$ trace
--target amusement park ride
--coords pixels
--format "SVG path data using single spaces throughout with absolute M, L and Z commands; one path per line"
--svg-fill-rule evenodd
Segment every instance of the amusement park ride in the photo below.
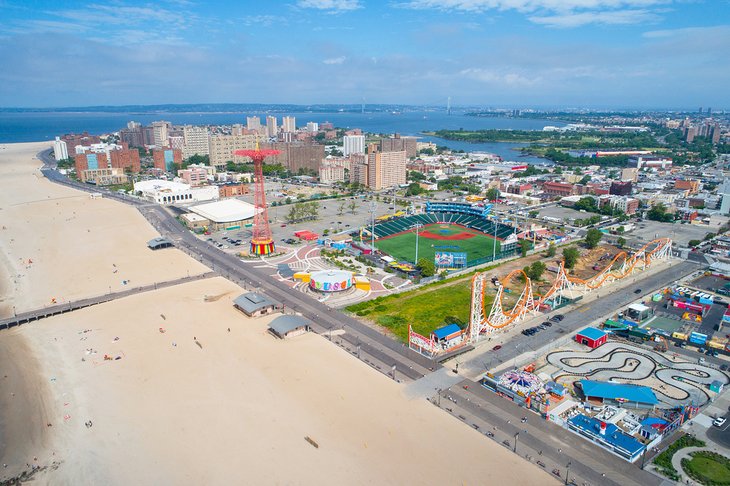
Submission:
M 488 334 L 505 327 L 520 320 L 529 313 L 535 312 L 551 298 L 559 299 L 569 293 L 572 298 L 574 291 L 587 292 L 598 288 L 607 283 L 627 277 L 639 266 L 642 270 L 649 266 L 653 260 L 665 258 L 671 255 L 672 239 L 662 238 L 650 242 L 631 255 L 624 252 L 618 253 L 599 273 L 588 279 L 581 279 L 570 275 L 565 271 L 564 262 L 561 262 L 557 275 L 550 289 L 542 295 L 533 295 L 531 279 L 521 270 L 512 271 L 498 283 L 497 293 L 487 314 L 484 303 L 487 278 L 485 273 L 477 273 L 472 280 L 472 305 L 469 324 L 467 331 L 469 341 L 474 342 L 483 334 Z M 511 280 L 521 274 L 525 283 L 515 305 L 510 309 L 504 309 L 502 301 L 503 293 L 506 286 Z
M 255 150 L 235 150 L 235 155 L 248 157 L 252 159 L 254 164 L 254 192 L 255 210 L 253 232 L 250 248 L 250 253 L 256 255 L 267 255 L 275 252 L 275 246 L 271 230 L 269 226 L 268 214 L 265 196 L 263 169 L 263 160 L 267 157 L 279 154 L 281 151 L 268 149 L 260 150 L 257 141 Z
M 650 242 L 631 255 L 626 252 L 619 252 L 600 272 L 588 279 L 583 279 L 567 274 L 562 261 L 560 265 L 556 277 L 548 291 L 541 295 L 533 294 L 531 279 L 521 270 L 514 270 L 497 283 L 497 291 L 490 309 L 485 308 L 485 295 L 488 285 L 488 279 L 485 272 L 477 273 L 472 279 L 470 322 L 463 335 L 463 343 L 475 343 L 483 335 L 489 334 L 518 322 L 527 315 L 536 312 L 551 299 L 558 301 L 568 295 L 573 298 L 575 292 L 588 292 L 596 289 L 607 283 L 629 277 L 636 268 L 645 269 L 655 260 L 671 257 L 672 240 L 667 237 Z M 434 340 L 418 334 L 409 329 L 409 344 L 411 348 L 431 356 L 441 351 Z M 525 285 L 512 309 L 505 309 L 503 302 L 503 294 L 508 283 L 520 275 Z

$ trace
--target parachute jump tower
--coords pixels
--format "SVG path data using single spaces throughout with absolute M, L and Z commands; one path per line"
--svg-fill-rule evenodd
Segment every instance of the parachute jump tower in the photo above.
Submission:
M 253 232 L 250 248 L 250 253 L 257 255 L 267 255 L 275 252 L 275 246 L 271 230 L 269 226 L 268 213 L 266 204 L 263 171 L 263 161 L 267 157 L 279 154 L 279 150 L 260 150 L 257 142 L 255 150 L 238 150 L 234 151 L 235 155 L 248 157 L 252 159 L 254 164 L 254 190 L 255 210 Z

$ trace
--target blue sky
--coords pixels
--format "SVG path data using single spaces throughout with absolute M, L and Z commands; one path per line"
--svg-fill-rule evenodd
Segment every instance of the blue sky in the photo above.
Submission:
M 177 103 L 360 103 L 443 104 L 449 95 L 455 105 L 534 107 L 730 108 L 730 0 L 346 0 L 232 1 L 159 0 L 151 3 L 122 1 L 32 1 L 0 0 L 0 107 L 72 106 Z

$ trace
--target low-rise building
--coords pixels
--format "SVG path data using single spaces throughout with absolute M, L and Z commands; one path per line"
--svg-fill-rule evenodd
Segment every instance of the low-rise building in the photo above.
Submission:
M 672 159 L 664 157 L 644 155 L 639 155 L 630 157 L 629 158 L 628 164 L 638 169 L 644 168 L 671 169 L 672 165 Z
M 182 178 L 186 183 L 194 187 L 208 184 L 208 173 L 205 169 L 196 167 L 192 168 L 190 167 L 186 169 L 178 170 L 178 177 Z
M 543 184 L 543 191 L 545 194 L 557 196 L 568 196 L 573 194 L 574 188 L 573 184 L 557 182 L 548 181 Z
M 228 183 L 219 185 L 218 186 L 220 198 L 227 198 L 239 196 L 249 194 L 250 190 L 250 185 L 246 183 Z
M 77 173 L 78 178 L 83 182 L 91 183 L 102 186 L 117 184 L 125 184 L 129 179 L 122 169 L 118 168 L 102 168 L 100 169 L 87 169 Z
M 161 204 L 189 203 L 216 200 L 219 198 L 218 188 L 214 186 L 193 187 L 187 184 L 179 182 L 156 179 L 151 180 L 134 182 L 134 191 L 140 194 L 144 199 Z
M 245 314 L 250 317 L 256 317 L 272 313 L 282 305 L 280 303 L 259 293 L 252 292 L 241 295 L 234 300 L 234 306 Z

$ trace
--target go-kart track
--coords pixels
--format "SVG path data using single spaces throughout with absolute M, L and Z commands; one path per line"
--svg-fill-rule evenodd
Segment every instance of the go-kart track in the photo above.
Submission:
M 726 385 L 730 381 L 725 373 L 701 364 L 682 361 L 674 361 L 659 353 L 620 342 L 609 342 L 589 352 L 569 351 L 558 351 L 550 353 L 546 356 L 547 362 L 561 370 L 552 375 L 555 381 L 572 381 L 571 378 L 607 381 L 614 379 L 618 381 L 642 385 L 652 388 L 660 402 L 670 408 L 686 405 L 703 406 L 709 401 L 710 397 L 705 390 L 715 379 Z

